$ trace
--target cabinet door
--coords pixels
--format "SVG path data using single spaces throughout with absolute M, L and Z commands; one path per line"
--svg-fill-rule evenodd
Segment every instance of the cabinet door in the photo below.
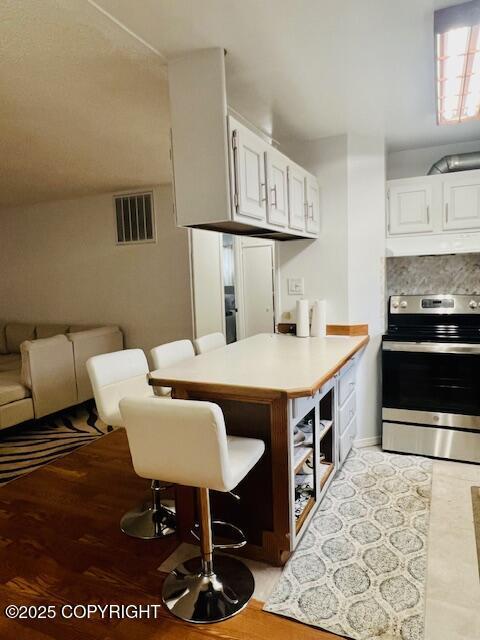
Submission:
M 395 185 L 390 186 L 387 192 L 388 202 L 388 235 L 397 235 L 429 232 L 433 230 L 431 215 L 432 188 L 430 184 L 413 183 L 409 185 Z
M 267 197 L 265 167 L 265 157 L 268 146 L 263 140 L 241 124 L 231 119 L 232 148 L 234 153 L 235 185 L 235 210 L 237 215 L 252 218 L 257 220 L 266 221 L 266 207 Z
M 444 221 L 443 228 L 446 230 L 457 230 L 480 229 L 480 176 L 467 178 L 449 176 L 445 181 L 443 185 L 444 203 Z
M 269 223 L 277 226 L 286 227 L 288 224 L 288 177 L 287 173 L 288 165 L 288 159 L 282 154 L 274 149 L 269 149 L 266 155 L 267 187 L 268 192 L 267 203 L 267 219 Z
M 289 224 L 290 228 L 300 231 L 305 231 L 306 213 L 306 189 L 305 182 L 306 174 L 301 168 L 296 165 L 290 164 L 288 168 L 288 184 L 289 206 Z
M 306 182 L 306 231 L 313 234 L 318 234 L 320 227 L 320 193 L 318 183 L 314 176 L 307 175 Z

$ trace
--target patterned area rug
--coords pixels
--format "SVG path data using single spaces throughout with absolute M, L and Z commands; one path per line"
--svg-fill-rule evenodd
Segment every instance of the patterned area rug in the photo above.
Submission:
M 81 447 L 112 431 L 112 427 L 106 426 L 97 415 L 95 406 L 90 402 L 75 408 L 37 421 L 33 421 L 0 431 L 0 485 L 9 482 Z
M 387 454 L 376 447 L 352 450 L 341 471 L 334 480 L 294 554 L 286 566 L 264 609 L 356 640 L 423 640 L 427 532 L 428 528 L 432 461 L 416 456 Z

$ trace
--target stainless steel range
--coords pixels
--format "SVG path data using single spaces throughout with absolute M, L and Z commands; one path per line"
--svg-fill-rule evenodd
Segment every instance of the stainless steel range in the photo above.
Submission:
M 463 461 L 480 462 L 480 296 L 452 295 L 392 296 L 389 301 L 388 331 L 383 337 L 382 347 L 383 403 L 382 413 L 383 425 L 382 447 L 386 450 L 418 454 Z

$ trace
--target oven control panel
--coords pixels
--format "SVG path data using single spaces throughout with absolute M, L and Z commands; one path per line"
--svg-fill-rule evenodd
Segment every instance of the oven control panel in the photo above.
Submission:
M 389 310 L 390 314 L 463 314 L 480 313 L 480 295 L 459 295 L 437 294 L 430 294 L 426 295 L 415 295 L 391 296 Z

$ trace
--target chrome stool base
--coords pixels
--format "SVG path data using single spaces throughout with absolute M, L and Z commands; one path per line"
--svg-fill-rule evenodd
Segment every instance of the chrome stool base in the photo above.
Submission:
M 162 505 L 160 509 L 154 509 L 151 503 L 140 505 L 125 514 L 122 518 L 120 524 L 122 532 L 132 537 L 147 540 L 152 539 L 163 538 L 172 535 L 176 532 L 176 523 L 174 507 L 168 508 Z
M 176 532 L 176 519 L 174 502 L 167 501 L 173 506 L 167 508 L 161 501 L 160 495 L 169 486 L 164 486 L 157 480 L 152 480 L 151 487 L 152 497 L 151 501 L 139 506 L 128 512 L 122 517 L 120 525 L 122 532 L 132 537 L 146 540 L 162 538 L 172 535 Z
M 253 594 L 255 585 L 252 573 L 244 563 L 232 557 L 215 555 L 213 562 L 213 572 L 209 575 L 202 571 L 204 564 L 201 557 L 197 557 L 185 562 L 168 575 L 163 584 L 162 599 L 165 605 L 173 615 L 187 622 L 202 624 L 218 622 L 228 619 L 244 609 Z

